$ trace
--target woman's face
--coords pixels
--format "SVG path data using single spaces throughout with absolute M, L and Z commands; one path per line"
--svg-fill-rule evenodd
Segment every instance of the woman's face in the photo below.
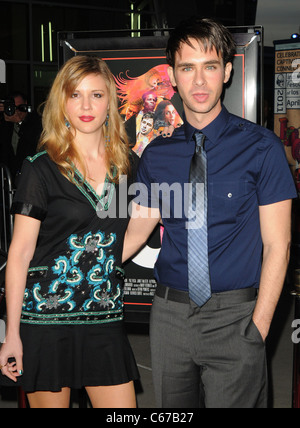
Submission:
M 168 105 L 165 110 L 164 115 L 165 113 L 165 121 L 171 125 L 175 126 L 174 125 L 176 116 L 176 111 L 173 105 Z
M 109 96 L 107 87 L 104 78 L 100 75 L 94 74 L 90 74 L 81 81 L 66 102 L 66 112 L 72 127 L 78 132 L 84 134 L 91 134 L 100 132 L 106 120 L 109 108 Z

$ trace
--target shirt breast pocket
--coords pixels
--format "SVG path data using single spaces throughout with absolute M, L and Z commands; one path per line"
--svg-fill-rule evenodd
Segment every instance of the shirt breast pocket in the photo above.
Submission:
M 212 192 L 211 209 L 212 209 L 211 213 L 214 219 L 222 219 L 222 223 L 232 224 L 237 222 L 240 213 L 246 197 L 247 193 L 247 182 L 239 181 L 224 181 L 222 182 L 214 182 L 211 186 Z

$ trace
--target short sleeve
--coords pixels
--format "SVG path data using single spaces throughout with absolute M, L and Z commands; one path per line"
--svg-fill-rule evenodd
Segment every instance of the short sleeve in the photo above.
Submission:
M 260 167 L 260 176 L 257 185 L 258 205 L 267 205 L 290 199 L 297 198 L 297 193 L 293 177 L 287 160 L 282 142 L 273 133 L 272 137 L 268 136 L 267 139 L 267 144 L 263 150 L 262 163 Z
M 47 213 L 47 190 L 39 170 L 36 167 L 34 163 L 27 159 L 26 159 L 23 164 L 16 191 L 11 210 L 11 214 L 18 214 L 34 218 L 41 221 L 45 220 Z

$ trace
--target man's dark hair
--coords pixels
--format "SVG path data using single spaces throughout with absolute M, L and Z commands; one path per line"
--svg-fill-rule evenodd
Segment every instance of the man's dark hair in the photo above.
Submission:
M 142 121 L 144 119 L 154 119 L 154 113 L 152 112 L 146 112 L 148 113 L 144 113 L 142 117 Z
M 215 48 L 218 54 L 221 54 L 225 65 L 230 62 L 233 62 L 233 59 L 236 52 L 236 45 L 230 32 L 226 27 L 214 20 L 210 19 L 204 19 L 193 17 L 182 22 L 178 26 L 172 33 L 169 39 L 166 51 L 167 59 L 168 64 L 173 68 L 175 65 L 175 55 L 179 50 L 183 42 L 191 46 L 192 46 L 189 39 L 197 39 L 204 47 L 205 51 Z
M 144 101 L 145 103 L 145 101 L 149 95 L 154 95 L 157 99 L 157 94 L 154 90 L 150 90 L 142 94 L 143 103 Z
M 21 91 L 17 90 L 9 94 L 8 98 L 11 99 L 13 99 L 17 97 L 21 97 L 26 104 L 28 102 L 28 98 L 26 94 Z

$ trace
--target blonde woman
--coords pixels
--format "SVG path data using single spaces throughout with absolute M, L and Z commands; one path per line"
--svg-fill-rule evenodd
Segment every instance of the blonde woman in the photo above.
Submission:
M 32 408 L 69 407 L 70 388 L 86 388 L 93 407 L 136 407 L 133 381 L 138 378 L 138 370 L 123 325 L 122 275 L 121 262 L 124 236 L 129 219 L 124 216 L 124 208 L 118 206 L 121 176 L 127 176 L 127 186 L 134 180 L 138 159 L 129 149 L 126 133 L 119 113 L 114 79 L 106 64 L 97 57 L 77 56 L 68 61 L 59 72 L 48 97 L 43 116 L 44 129 L 37 155 L 24 161 L 20 183 L 14 201 L 15 225 L 13 238 L 9 253 L 6 276 L 7 322 L 6 341 L 0 352 L 1 380 L 13 384 L 21 384 Z M 123 215 L 105 215 L 113 201 L 117 204 L 116 213 L 120 207 Z

